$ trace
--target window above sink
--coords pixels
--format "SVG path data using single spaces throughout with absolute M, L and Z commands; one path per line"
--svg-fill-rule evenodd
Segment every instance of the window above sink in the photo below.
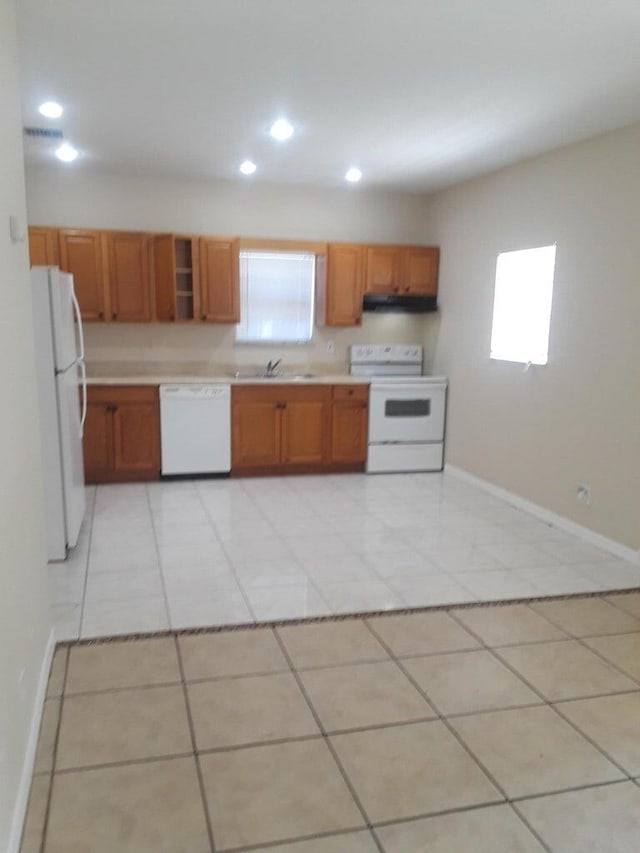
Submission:
M 313 328 L 313 316 L 316 257 L 310 252 L 271 251 L 263 250 L 246 250 L 240 252 L 240 285 L 241 321 L 236 327 L 236 341 L 243 343 L 305 343 L 311 340 Z

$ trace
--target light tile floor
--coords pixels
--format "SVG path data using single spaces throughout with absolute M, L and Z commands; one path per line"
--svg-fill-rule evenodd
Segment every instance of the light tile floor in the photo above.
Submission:
M 270 621 L 306 617 L 613 590 L 640 587 L 640 566 L 618 559 L 447 474 L 349 475 L 190 481 L 104 486 L 88 489 L 88 510 L 79 545 L 65 564 L 50 565 L 52 607 L 59 640 L 120 634 Z
M 270 627 L 171 634 L 150 638 L 59 645 L 53 661 L 21 853 L 203 853 L 260 849 L 272 853 L 531 853 L 636 853 L 640 836 L 640 671 L 637 652 L 640 641 L 640 592 L 530 604 L 486 605 L 410 614 L 393 614 Z

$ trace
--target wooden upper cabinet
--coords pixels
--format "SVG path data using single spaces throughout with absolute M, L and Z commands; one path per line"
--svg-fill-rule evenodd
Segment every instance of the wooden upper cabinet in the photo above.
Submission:
M 156 319 L 163 321 L 174 321 L 176 316 L 175 293 L 175 255 L 173 235 L 161 235 L 155 237 L 153 247 L 154 269 L 156 313 Z
M 398 293 L 400 289 L 402 251 L 400 247 L 379 245 L 381 246 L 369 246 L 366 251 L 366 269 L 365 292 L 370 293 L 380 293 L 385 294 Z
M 330 326 L 359 326 L 362 321 L 363 277 L 364 271 L 364 250 L 362 246 L 355 245 L 329 244 L 327 252 L 325 294 L 325 323 Z
M 115 321 L 148 322 L 152 320 L 152 310 L 149 265 L 149 243 L 147 235 L 137 232 L 108 232 L 106 236 L 108 260 L 111 319 Z
M 84 321 L 104 320 L 108 310 L 107 299 L 107 281 L 101 232 L 75 229 L 60 229 L 59 233 L 60 268 L 74 275 L 74 287 Z
M 402 276 L 401 284 L 403 293 L 430 296 L 437 295 L 439 251 L 437 247 L 407 247 L 403 251 Z
M 225 240 L 205 237 L 200 239 L 199 256 L 201 315 L 203 321 L 219 323 L 238 323 L 240 319 L 239 276 L 239 249 L 237 240 Z
M 57 229 L 53 228 L 30 226 L 28 229 L 29 257 L 31 266 L 53 266 L 58 265 L 59 261 L 58 242 L 58 236 Z

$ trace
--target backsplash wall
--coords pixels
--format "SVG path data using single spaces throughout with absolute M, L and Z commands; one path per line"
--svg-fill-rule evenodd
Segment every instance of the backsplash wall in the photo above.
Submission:
M 330 372 L 346 372 L 348 365 L 348 345 L 355 343 L 397 343 L 420 344 L 425 345 L 425 368 L 428 373 L 433 363 L 439 322 L 438 315 L 365 314 L 361 328 L 315 328 L 310 344 L 294 345 L 267 345 L 237 344 L 235 340 L 235 326 L 209 325 L 133 324 L 104 324 L 90 323 L 85 325 L 85 341 L 89 368 L 95 372 L 109 366 L 139 364 L 148 372 L 161 365 L 186 370 L 188 365 L 197 365 L 208 372 L 266 364 L 269 359 L 282 358 L 284 370 L 294 367 L 325 369 Z M 333 352 L 328 351 L 328 343 L 333 341 Z

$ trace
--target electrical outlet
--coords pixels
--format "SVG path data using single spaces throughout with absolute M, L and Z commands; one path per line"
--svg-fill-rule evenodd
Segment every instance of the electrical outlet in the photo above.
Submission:
M 334 354 L 335 350 L 335 343 L 333 339 L 329 339 L 331 340 L 328 340 L 326 345 L 327 353 L 330 354 Z
M 577 501 L 582 504 L 589 505 L 591 504 L 591 497 L 590 486 L 582 484 L 577 486 L 576 493 Z

